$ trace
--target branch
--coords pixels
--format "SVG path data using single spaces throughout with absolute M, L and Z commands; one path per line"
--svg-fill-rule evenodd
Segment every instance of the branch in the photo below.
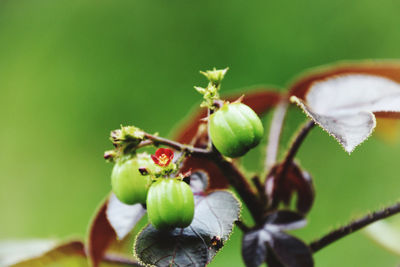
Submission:
M 277 107 L 274 113 L 271 124 L 268 140 L 268 144 L 266 148 L 266 152 L 265 169 L 268 170 L 276 163 L 278 152 L 280 139 L 285 118 L 287 110 L 288 105 L 288 101 L 282 101 Z
M 335 230 L 327 234 L 321 238 L 315 241 L 311 242 L 309 246 L 314 253 L 334 242 L 376 221 L 381 220 L 396 214 L 400 212 L 400 202 L 385 208 L 379 211 L 374 212 L 354 221 L 350 222 L 349 224 L 345 226 Z
M 281 188 L 286 178 L 290 168 L 291 168 L 294 158 L 298 151 L 301 145 L 310 131 L 315 125 L 314 121 L 309 121 L 311 122 L 306 123 L 301 130 L 290 147 L 288 153 L 287 153 L 285 158 L 282 163 L 282 164 L 279 165 L 279 168 L 277 172 L 276 177 L 278 185 L 277 184 L 278 188 Z M 279 204 L 279 200 L 275 199 L 274 198 L 269 208 L 270 209 L 275 209 L 277 208 Z M 268 173 L 267 177 L 271 175 L 269 174 Z
M 315 125 L 314 121 L 309 121 L 301 130 L 295 139 L 290 148 L 284 160 L 283 165 L 284 170 L 287 170 L 290 166 L 294 159 L 294 158 L 298 151 L 305 138 L 310 131 Z
M 246 205 L 255 221 L 258 223 L 262 223 L 264 210 L 264 206 L 258 198 L 256 192 L 252 188 L 248 180 L 243 175 L 237 167 L 231 162 L 226 160 L 219 152 L 211 154 L 212 158 L 216 164 L 225 175 L 229 182 L 235 189 Z
M 165 145 L 177 150 L 186 152 L 193 155 L 199 155 L 206 156 L 210 154 L 210 151 L 206 149 L 198 148 L 192 146 L 186 145 L 164 138 L 146 133 L 145 134 L 145 138 L 152 141 L 154 145 L 160 144 Z M 146 141 L 142 141 L 142 143 L 147 141 L 145 140 Z
M 267 207 L 268 205 L 268 197 L 266 193 L 264 184 L 261 181 L 259 177 L 260 176 L 255 176 L 251 178 L 251 180 L 256 188 L 258 193 L 258 195 L 260 199 L 260 201 L 263 207 Z
M 243 232 L 245 233 L 250 231 L 252 229 L 248 227 L 243 221 L 239 220 L 240 221 L 235 221 L 235 223 L 242 231 Z

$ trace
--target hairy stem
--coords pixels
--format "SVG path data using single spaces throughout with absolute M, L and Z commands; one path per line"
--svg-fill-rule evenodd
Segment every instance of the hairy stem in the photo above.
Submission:
M 310 131 L 315 125 L 314 121 L 309 121 L 311 122 L 306 123 L 300 131 L 294 140 L 294 141 L 290 147 L 288 152 L 283 162 L 279 167 L 279 169 L 277 173 L 277 181 L 279 185 L 278 184 L 279 189 L 282 186 L 291 167 L 294 159 L 301 145 Z M 273 209 L 272 210 L 277 208 L 279 204 L 279 200 L 275 199 L 274 199 L 270 205 L 269 209 Z
M 228 161 L 219 153 L 213 153 L 213 159 L 216 164 L 226 176 L 229 182 L 234 188 L 240 196 L 246 205 L 255 221 L 258 223 L 262 223 L 263 215 L 263 206 L 258 197 L 256 193 L 252 188 L 249 182 L 240 171 L 232 162 Z
M 268 144 L 266 148 L 266 152 L 265 169 L 268 170 L 276 163 L 278 152 L 280 139 L 285 118 L 286 112 L 287 112 L 288 102 L 285 100 L 280 103 L 277 107 L 274 113 L 269 133 L 268 140 Z
M 145 134 L 145 138 L 152 141 L 153 144 L 157 145 L 159 144 L 171 147 L 172 148 L 180 151 L 184 151 L 190 154 L 194 154 L 206 156 L 210 154 L 210 151 L 206 149 L 198 148 L 189 145 L 185 145 L 168 139 L 153 135 L 146 133 Z M 146 140 L 141 143 L 148 141 Z
M 268 197 L 265 190 L 265 186 L 264 185 L 259 177 L 260 176 L 255 176 L 251 178 L 251 180 L 256 188 L 258 193 L 259 199 L 261 203 L 261 204 L 264 208 L 266 211 L 268 204 Z
M 367 215 L 359 219 L 355 220 L 351 222 L 347 225 L 343 227 L 337 229 L 329 233 L 317 240 L 311 242 L 309 246 L 314 253 L 318 251 L 332 243 L 370 224 L 379 220 L 381 220 L 396 214 L 400 212 L 400 202 L 393 205 Z
M 315 125 L 314 121 L 309 121 L 301 130 L 295 139 L 290 148 L 285 158 L 283 163 L 283 167 L 284 171 L 287 171 L 294 159 L 294 158 L 298 151 L 301 145 L 310 131 Z

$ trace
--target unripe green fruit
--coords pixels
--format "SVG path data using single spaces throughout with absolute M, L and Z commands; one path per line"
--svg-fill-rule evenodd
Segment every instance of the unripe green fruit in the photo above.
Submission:
M 211 139 L 214 145 L 222 155 L 230 157 L 237 157 L 242 156 L 248 152 L 252 148 L 258 145 L 264 133 L 264 130 L 261 121 L 257 115 L 251 108 L 244 104 L 240 103 L 234 103 L 230 104 L 225 104 L 217 111 L 210 116 L 209 125 L 209 130 Z
M 139 154 L 132 159 L 126 160 L 120 160 L 116 162 L 113 169 L 111 177 L 112 189 L 114 193 L 121 202 L 128 204 L 145 203 L 146 201 L 148 191 L 151 184 L 151 179 L 149 175 L 145 176 L 142 176 L 138 169 L 143 167 L 148 169 L 152 169 L 154 165 L 149 155 L 145 154 Z
M 148 217 L 151 223 L 156 229 L 163 230 L 168 230 L 176 227 L 183 228 L 189 226 L 193 220 L 194 212 L 194 198 L 190 186 L 183 181 L 175 179 L 163 178 L 152 184 L 148 193 L 147 200 L 147 207 Z

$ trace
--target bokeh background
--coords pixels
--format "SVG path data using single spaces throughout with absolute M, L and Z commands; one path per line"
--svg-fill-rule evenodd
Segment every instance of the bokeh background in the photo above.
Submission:
M 133 124 L 151 132 L 157 131 L 164 136 L 170 135 L 173 128 L 201 99 L 192 87 L 207 84 L 198 70 L 229 66 L 230 70 L 223 84 L 223 92 L 229 92 L 259 84 L 270 84 L 274 88 L 284 88 L 293 77 L 308 68 L 341 60 L 380 58 L 400 58 L 400 2 L 391 0 L 337 1 L 318 0 L 286 1 L 261 0 L 251 1 L 206 0 L 202 1 L 76 0 L 0 0 L 0 239 L 85 237 L 88 223 L 98 204 L 110 190 L 111 165 L 104 162 L 101 154 L 112 146 L 108 140 L 109 131 L 123 124 Z M 373 136 L 349 157 L 336 142 L 320 129 L 314 129 L 299 153 L 300 163 L 313 174 L 317 192 L 316 204 L 310 214 L 308 227 L 295 233 L 309 241 L 357 216 L 394 202 L 400 195 L 399 143 L 385 143 Z M 361 233 L 356 233 L 315 254 L 316 266 L 394 266 L 400 262 L 400 258 L 379 247 Z M 211 266 L 241 266 L 240 245 L 241 233 L 237 229 L 232 238 Z M 292 109 L 285 129 L 284 144 L 304 118 L 298 110 Z M 254 171 L 263 164 L 261 154 L 254 151 L 246 160 L 248 170 Z

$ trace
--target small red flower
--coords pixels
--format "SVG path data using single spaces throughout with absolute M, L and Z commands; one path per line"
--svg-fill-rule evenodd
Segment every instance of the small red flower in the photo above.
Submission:
M 155 155 L 151 155 L 151 157 L 155 164 L 156 164 L 163 167 L 169 165 L 174 156 L 174 155 L 173 151 L 167 148 L 159 148 L 155 153 Z

